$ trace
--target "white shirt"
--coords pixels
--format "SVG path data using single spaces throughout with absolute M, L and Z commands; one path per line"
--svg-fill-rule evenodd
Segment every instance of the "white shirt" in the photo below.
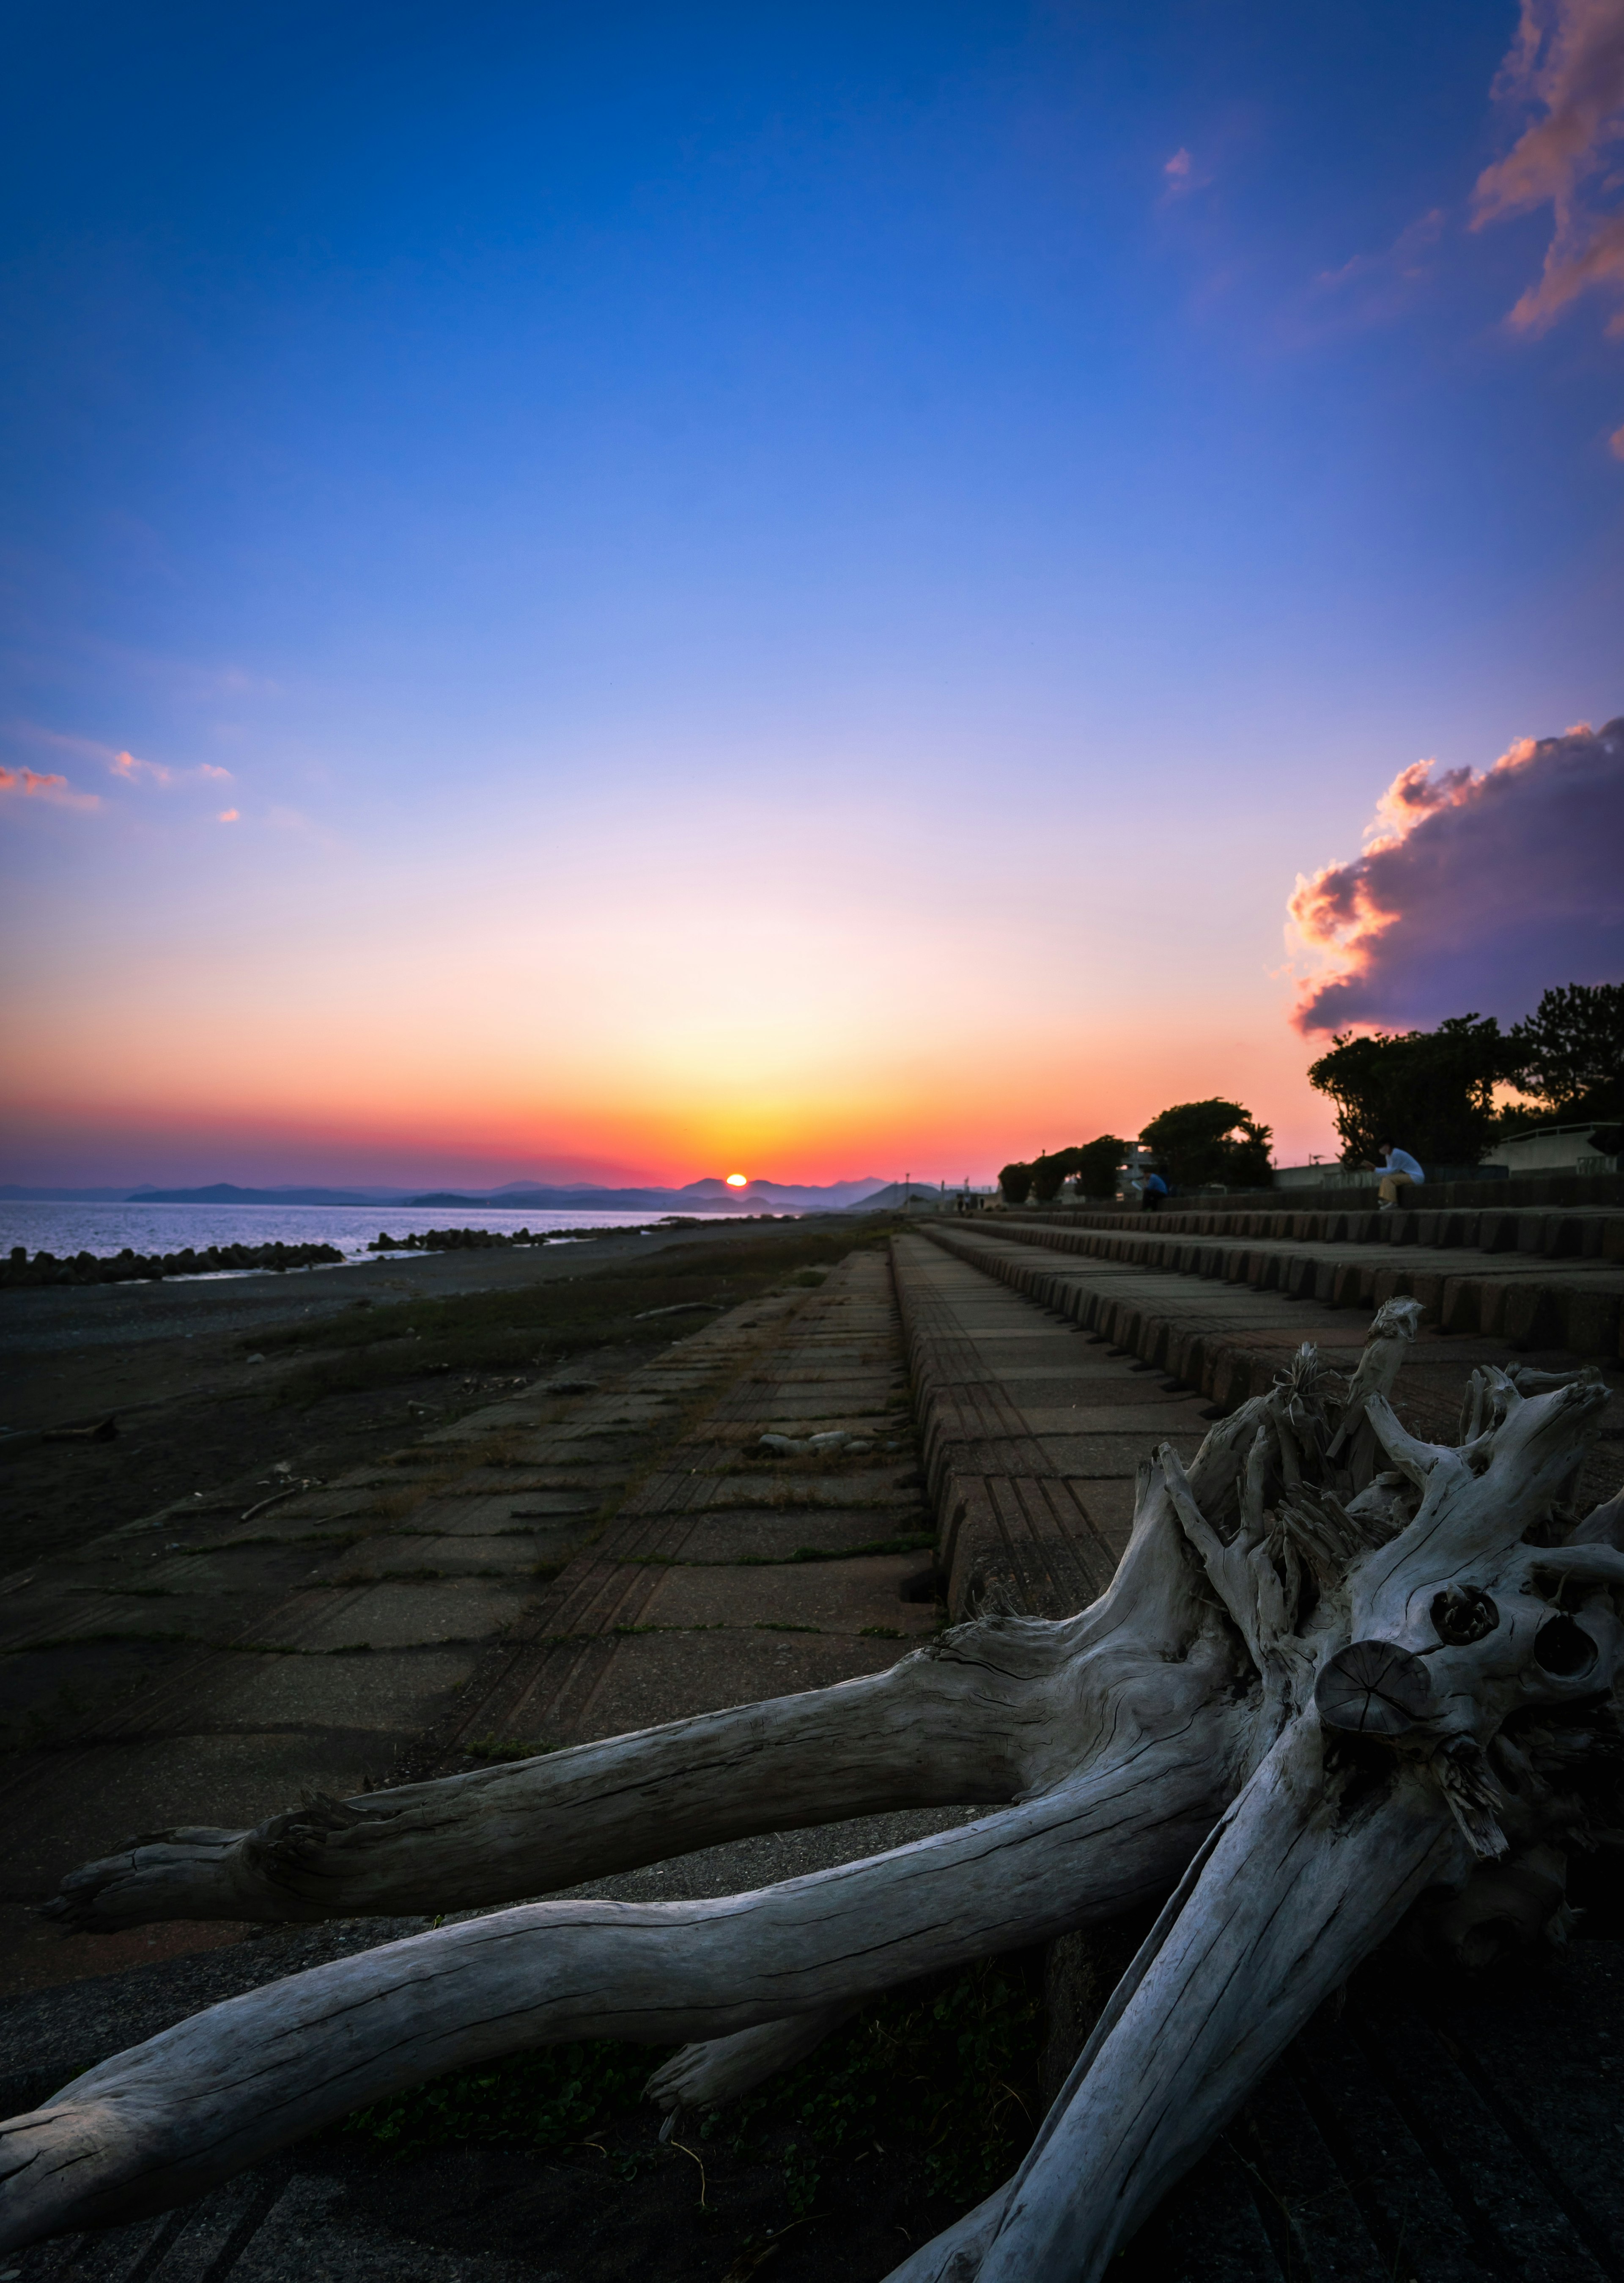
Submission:
M 1414 1157 L 1402 1149 L 1391 1148 L 1386 1165 L 1379 1169 L 1384 1173 L 1406 1173 L 1413 1183 L 1421 1184 L 1425 1180 L 1424 1170 Z

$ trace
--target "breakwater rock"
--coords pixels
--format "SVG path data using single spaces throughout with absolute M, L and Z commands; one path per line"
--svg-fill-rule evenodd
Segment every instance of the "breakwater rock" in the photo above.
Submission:
M 540 1245 L 548 1242 L 547 1232 L 531 1233 L 526 1227 L 509 1233 L 463 1227 L 421 1232 L 397 1238 L 383 1231 L 366 1249 L 370 1252 L 394 1251 L 406 1250 L 433 1251 L 470 1250 Z
M 289 1244 L 278 1242 L 258 1245 L 226 1244 L 159 1255 L 137 1254 L 130 1247 L 110 1258 L 82 1251 L 64 1259 L 43 1250 L 30 1258 L 25 1246 L 13 1247 L 7 1260 L 0 1263 L 0 1288 L 113 1283 L 218 1274 L 226 1271 L 270 1270 L 276 1272 L 343 1262 L 346 1255 L 337 1247 L 324 1243 Z

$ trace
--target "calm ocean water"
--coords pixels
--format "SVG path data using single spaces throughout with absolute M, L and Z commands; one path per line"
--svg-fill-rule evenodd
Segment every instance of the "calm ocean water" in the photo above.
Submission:
M 0 1252 L 19 1244 L 66 1258 L 83 1250 L 99 1257 L 113 1257 L 127 1246 L 142 1254 L 163 1254 L 214 1244 L 330 1243 L 354 1258 L 366 1258 L 365 1246 L 384 1232 L 398 1237 L 449 1227 L 467 1227 L 509 1234 L 520 1228 L 560 1233 L 589 1228 L 647 1227 L 657 1216 L 625 1212 L 506 1210 L 471 1206 L 407 1209 L 389 1204 L 359 1207 L 54 1203 L 0 1201 Z M 692 1218 L 727 1219 L 728 1214 L 697 1214 Z

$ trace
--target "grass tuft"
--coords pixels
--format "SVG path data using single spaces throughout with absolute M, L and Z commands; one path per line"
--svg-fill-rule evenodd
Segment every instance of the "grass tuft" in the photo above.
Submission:
M 929 2190 L 964 2208 L 978 2201 L 1012 2170 L 1036 2123 L 1040 2022 L 1034 1957 L 983 1960 L 875 1999 L 808 2059 L 703 2122 L 700 2137 L 742 2161 L 776 2164 L 796 2215 L 811 2212 L 830 2164 L 863 2153 L 882 2131 L 886 2150 L 909 2149 L 922 2156 Z M 437 2079 L 352 2115 L 343 2126 L 403 2158 L 450 2141 L 560 2149 L 606 2128 L 635 2109 L 643 2083 L 671 2051 L 594 2039 L 513 2055 L 487 2067 Z
M 804 1278 L 815 1282 L 849 1252 L 884 1242 L 889 1225 L 847 1232 L 804 1232 L 782 1225 L 755 1237 L 673 1247 L 645 1261 L 629 1259 L 531 1285 L 348 1309 L 339 1315 L 256 1332 L 251 1344 L 261 1352 L 310 1360 L 282 1380 L 276 1399 L 305 1408 L 333 1394 L 379 1389 L 428 1374 L 530 1371 L 551 1367 L 571 1354 L 623 1343 L 647 1348 L 650 1339 L 680 1336 L 681 1320 L 657 1328 L 639 1321 L 657 1309 L 705 1303 L 724 1310 L 757 1298 L 776 1283 Z

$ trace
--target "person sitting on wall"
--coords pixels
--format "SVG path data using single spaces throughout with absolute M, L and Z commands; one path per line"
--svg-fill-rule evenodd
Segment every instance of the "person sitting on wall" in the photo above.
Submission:
M 1412 1156 L 1388 1140 L 1379 1142 L 1387 1162 L 1376 1169 L 1381 1176 L 1379 1189 L 1379 1207 L 1383 1210 L 1392 1209 L 1398 1204 L 1408 1188 L 1423 1184 L 1426 1178 L 1423 1168 Z
M 1142 1202 L 1144 1210 L 1154 1212 L 1160 1210 L 1163 1202 L 1169 1193 L 1168 1184 L 1159 1171 L 1152 1169 L 1145 1178 L 1142 1184 Z

